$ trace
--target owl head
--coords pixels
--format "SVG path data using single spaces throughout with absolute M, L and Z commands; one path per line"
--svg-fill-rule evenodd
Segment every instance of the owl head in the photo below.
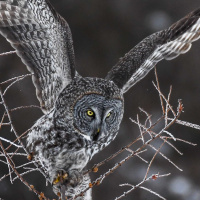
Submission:
M 62 92 L 59 97 L 56 103 L 55 115 L 57 126 L 68 127 L 69 131 L 69 123 L 73 127 L 75 127 L 76 131 L 88 140 L 99 143 L 103 143 L 107 140 L 113 140 L 118 132 L 123 115 L 124 110 L 124 106 L 123 95 L 120 90 L 113 82 L 98 78 L 75 78 Z

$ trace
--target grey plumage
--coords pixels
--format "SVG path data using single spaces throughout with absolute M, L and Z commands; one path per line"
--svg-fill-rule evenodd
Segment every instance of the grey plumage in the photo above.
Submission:
M 11 44 L 17 51 L 17 53 L 25 64 L 30 72 L 34 73 L 33 78 L 33 82 L 36 88 L 36 93 L 42 108 L 45 113 L 49 111 L 53 107 L 57 97 L 61 91 L 75 76 L 75 66 L 73 45 L 70 28 L 65 20 L 59 15 L 55 11 L 48 1 L 40 0 L 8 0 L 0 2 L 0 19 L 1 33 Z
M 69 195 L 69 191 L 80 182 L 81 182 L 82 176 L 81 172 L 93 155 L 97 153 L 111 142 L 117 135 L 123 114 L 123 97 L 121 92 L 114 83 L 103 79 L 95 78 L 83 78 L 77 77 L 62 91 L 57 100 L 55 108 L 38 120 L 29 133 L 29 136 L 27 140 L 27 147 L 30 153 L 32 151 L 36 158 L 40 160 L 44 169 L 49 176 L 52 183 L 60 171 L 65 171 L 68 175 L 69 182 L 66 181 L 66 184 L 70 184 L 66 193 Z M 93 109 L 96 116 L 90 117 L 85 116 L 88 109 Z M 109 112 L 112 112 L 109 118 L 106 121 L 106 117 Z M 90 125 L 94 121 L 95 126 Z M 101 113 L 97 111 L 103 111 Z
M 194 11 L 167 29 L 153 34 L 146 38 L 123 57 L 108 73 L 105 79 L 95 78 L 82 78 L 75 70 L 75 61 L 72 38 L 70 29 L 67 23 L 54 9 L 51 5 L 48 0 L 6 0 L 0 2 L 0 32 L 11 44 L 16 49 L 17 53 L 27 67 L 29 71 L 33 73 L 33 82 L 36 88 L 36 93 L 42 109 L 45 115 L 39 119 L 31 129 L 28 135 L 27 144 L 27 149 L 40 164 L 54 185 L 54 191 L 58 192 L 61 186 L 66 186 L 66 195 L 69 199 L 88 186 L 90 180 L 88 176 L 83 177 L 82 170 L 93 156 L 109 144 L 117 135 L 123 115 L 124 105 L 123 94 L 141 79 L 145 77 L 150 70 L 162 59 L 170 60 L 181 54 L 185 53 L 191 48 L 191 43 L 200 38 L 200 9 Z M 58 181 L 60 176 L 64 177 L 64 182 Z M 86 197 L 82 199 L 90 199 L 90 191 Z

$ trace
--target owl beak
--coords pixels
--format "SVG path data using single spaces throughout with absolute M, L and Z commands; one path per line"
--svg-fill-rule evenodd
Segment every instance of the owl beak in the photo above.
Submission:
M 97 128 L 92 137 L 94 137 L 92 139 L 94 140 L 92 141 L 97 141 L 99 137 L 100 133 L 100 128 Z

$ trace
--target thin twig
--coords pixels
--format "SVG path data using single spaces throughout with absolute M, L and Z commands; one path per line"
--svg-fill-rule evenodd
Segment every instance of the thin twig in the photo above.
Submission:
M 181 125 L 185 126 L 199 130 L 200 130 L 200 125 L 195 124 L 188 122 L 180 120 L 176 120 L 176 123 Z M 172 120 L 172 118 L 168 118 L 168 120 Z
M 14 140 L 13 143 L 14 143 L 20 139 L 30 131 L 30 129 L 27 130 Z M 6 152 L 11 146 L 13 145 L 9 145 L 6 149 Z M 26 155 L 27 155 L 27 154 L 26 153 Z
M 36 168 L 29 170 L 20 174 L 21 177 L 30 173 L 34 171 L 40 171 Z M 17 180 L 15 179 L 20 179 L 19 175 L 18 177 L 17 175 L 14 179 L 13 177 L 13 181 Z
M 153 126 L 152 125 L 152 120 L 151 119 L 152 115 L 151 115 L 144 110 L 143 108 L 139 107 L 140 111 L 144 113 L 147 117 L 147 119 L 145 121 L 145 128 L 147 126 L 147 122 L 149 122 L 149 127 Z
M 9 120 L 11 124 L 11 131 L 12 129 L 15 135 L 17 139 L 18 137 L 19 139 L 18 140 L 20 143 L 25 152 L 28 154 L 28 152 L 25 147 L 23 143 L 20 138 L 19 137 L 19 136 L 12 122 L 12 119 L 8 108 L 5 102 L 4 96 L 3 96 L 1 88 L 0 89 L 0 95 L 5 109 Z
M 0 125 L 0 129 L 4 123 L 3 122 L 5 117 L 5 113 L 4 113 L 1 120 Z
M 154 82 L 152 82 L 154 86 L 159 93 L 159 95 L 163 96 L 162 97 L 168 105 L 174 116 L 176 116 L 176 114 L 172 107 L 166 98 L 162 93 L 157 87 Z
M 0 140 L 0 145 L 3 151 L 6 158 L 8 159 L 9 165 L 15 173 L 19 178 L 21 181 L 23 183 L 32 191 L 36 194 L 39 196 L 37 197 L 40 197 L 40 193 L 34 188 L 31 187 L 27 181 L 26 182 L 24 178 L 23 180 L 23 178 L 18 172 L 12 164 L 12 163 L 3 146 L 1 141 Z M 44 195 L 44 199 L 47 200 L 49 200 L 45 197 Z
M 160 85 L 158 80 L 158 76 L 156 67 L 155 65 L 154 69 L 156 80 L 158 90 L 161 91 L 160 89 Z M 161 106 L 163 114 L 164 116 L 165 114 L 165 112 L 164 105 L 162 96 L 159 92 L 160 103 L 161 101 Z
M 134 190 L 141 187 L 141 185 L 150 180 L 155 180 L 155 178 L 157 179 L 163 177 L 169 176 L 170 174 L 170 173 L 168 174 L 161 175 L 157 174 L 152 174 L 151 176 L 144 180 L 139 183 L 135 186 L 130 184 L 123 184 L 119 185 L 122 187 L 123 186 L 130 186 L 131 188 L 131 189 L 125 192 L 120 196 L 115 198 L 115 200 L 119 200 L 123 198 L 124 197 L 125 197 Z
M 21 145 L 23 149 L 26 153 L 27 155 L 29 154 L 21 139 L 21 136 L 19 136 L 12 122 L 12 120 L 9 109 L 8 108 L 3 95 L 2 92 L 1 87 L 0 90 L 0 95 L 5 109 L 9 120 L 11 124 L 11 129 L 14 133 L 17 139 Z M 39 166 L 39 164 L 35 162 L 34 164 L 36 167 L 37 168 L 38 168 L 45 178 L 46 180 L 50 180 L 49 179 L 45 173 Z M 9 148 L 8 146 L 7 148 Z
M 168 118 L 169 106 L 166 102 L 165 116 L 165 126 L 168 122 L 167 119 Z M 168 98 L 167 99 L 169 103 L 170 99 L 172 91 L 172 86 L 170 86 L 170 89 L 168 94 Z
M 17 111 L 23 109 L 33 108 L 37 108 L 41 109 L 42 108 L 36 105 L 30 105 L 28 106 L 22 106 L 14 108 L 9 110 L 10 112 Z
M 8 51 L 10 52 L 5 52 L 0 54 L 0 56 L 10 55 L 11 54 L 15 54 L 17 52 L 15 51 Z
M 146 180 L 151 166 L 153 162 L 156 157 L 157 153 L 158 154 L 165 143 L 165 140 L 160 146 L 157 151 L 156 151 L 149 164 L 145 175 L 144 180 Z
M 138 126 L 139 128 L 140 133 L 143 144 L 144 144 L 144 140 L 143 133 L 141 126 Z M 137 120 L 138 124 L 140 124 L 139 119 L 139 115 L 137 113 Z
M 184 171 L 179 167 L 172 161 L 166 156 L 162 153 L 160 152 L 158 152 L 159 154 L 169 162 L 176 168 L 180 171 Z M 153 146 L 149 144 L 150 147 L 157 152 L 158 150 Z
M 5 95 L 8 90 L 8 89 L 12 88 L 10 87 L 12 86 L 16 83 L 22 80 L 27 77 L 29 77 L 29 75 L 26 75 L 20 78 L 19 77 L 7 86 L 3 93 L 3 96 L 5 96 Z
M 138 187 L 142 189 L 143 189 L 153 194 L 161 199 L 165 200 L 167 199 L 161 196 L 161 195 L 154 191 L 143 186 Z
M 34 74 L 27 74 L 23 75 L 9 79 L 5 81 L 0 83 L 0 85 L 6 84 L 10 82 L 17 80 L 15 79 L 20 79 L 21 80 L 27 77 L 29 77 L 33 75 Z
M 0 140 L 2 140 L 6 142 L 11 144 L 12 145 L 16 147 L 22 148 L 22 146 L 20 145 L 18 145 L 12 142 L 11 141 L 1 137 L 0 136 Z

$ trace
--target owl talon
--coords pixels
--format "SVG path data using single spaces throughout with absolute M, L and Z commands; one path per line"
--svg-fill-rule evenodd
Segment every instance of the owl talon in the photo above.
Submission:
M 61 170 L 62 171 L 57 171 L 57 173 L 55 174 L 57 174 L 54 178 L 52 182 L 52 185 L 72 185 L 70 186 L 75 187 L 82 181 L 83 175 L 77 170 L 70 170 L 67 174 L 65 171 Z
M 61 171 L 59 171 L 56 177 L 56 179 L 55 177 L 52 184 L 55 185 L 59 183 L 61 183 L 61 184 L 65 182 L 67 180 L 68 176 L 69 175 L 65 172 Z

